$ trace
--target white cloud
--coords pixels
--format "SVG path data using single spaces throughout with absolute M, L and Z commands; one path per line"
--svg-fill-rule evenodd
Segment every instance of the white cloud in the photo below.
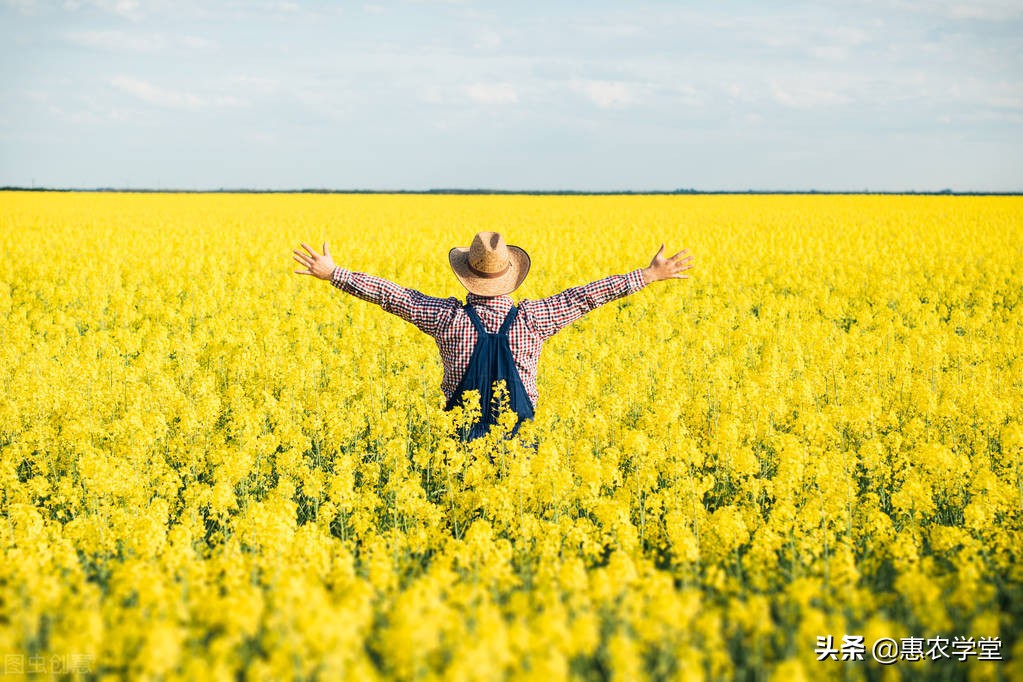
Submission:
M 1023 92 L 1018 92 L 1002 95 L 996 94 L 986 99 L 989 106 L 997 108 L 1012 109 L 1023 111 Z
M 287 13 L 297 13 L 301 11 L 301 8 L 298 3 L 288 0 L 283 0 L 279 1 L 265 2 L 262 5 L 263 8 L 270 11 L 277 11 Z
M 107 11 L 132 19 L 136 18 L 141 15 L 140 3 L 136 0 L 113 0 L 111 1 L 99 3 L 106 6 Z
M 514 103 L 518 102 L 518 95 L 515 89 L 511 85 L 504 83 L 475 83 L 466 87 L 465 90 L 469 97 L 476 101 L 492 104 Z
M 307 78 L 306 82 L 288 84 L 292 89 L 289 96 L 296 102 L 301 103 L 303 107 L 296 107 L 297 111 L 312 115 L 317 119 L 335 124 L 346 123 L 351 115 L 365 107 L 363 102 L 358 101 L 356 93 L 342 88 L 325 88 L 322 83 Z
M 146 81 L 122 75 L 109 80 L 111 86 L 147 103 L 170 109 L 198 110 L 209 107 L 228 108 L 235 108 L 251 106 L 251 102 L 245 98 L 230 94 L 222 94 L 212 97 L 202 97 L 193 93 L 163 88 Z
M 165 36 L 157 34 L 144 35 L 127 33 L 122 31 L 111 30 L 109 31 L 76 31 L 66 34 L 67 40 L 73 44 L 86 48 L 122 52 L 138 52 L 153 53 L 161 51 L 167 47 L 168 41 Z
M 499 33 L 489 28 L 482 28 L 477 30 L 473 37 L 473 47 L 477 49 L 486 50 L 494 50 L 498 48 L 502 45 L 502 39 Z
M 217 42 L 198 36 L 187 35 L 180 38 L 180 43 L 187 48 L 200 50 L 212 48 L 217 46 Z
M 143 14 L 140 2 L 137 0 L 89 0 L 86 4 L 106 12 L 114 14 L 133 21 L 141 19 Z M 65 8 L 71 10 L 76 10 L 80 8 L 83 3 L 75 1 L 65 3 Z
M 47 108 L 48 112 L 65 120 L 74 125 L 93 125 L 111 122 L 127 121 L 131 118 L 122 110 L 110 110 L 104 113 L 90 108 L 77 108 L 69 110 L 59 106 L 50 104 Z
M 231 79 L 232 84 L 251 93 L 262 94 L 267 94 L 275 92 L 281 83 L 277 80 L 258 76 L 240 75 Z
M 203 99 L 191 93 L 169 90 L 158 87 L 148 82 L 125 76 L 119 76 L 111 79 L 110 84 L 116 88 L 132 95 L 148 103 L 167 108 L 197 110 L 205 105 Z
M 864 4 L 875 8 L 880 13 L 904 12 L 940 16 L 952 19 L 970 19 L 990 21 L 1004 21 L 1023 17 L 1023 5 L 1016 0 L 972 0 L 968 3 L 961 0 L 870 0 Z M 833 4 L 846 6 L 850 4 L 842 0 Z
M 786 83 L 772 82 L 771 87 L 771 94 L 777 102 L 787 107 L 797 109 L 809 109 L 849 103 L 850 99 L 847 95 L 825 87 L 816 87 L 809 83 L 794 82 Z
M 444 98 L 440 89 L 436 86 L 423 86 L 418 89 L 418 96 L 421 101 L 433 104 L 438 104 L 443 102 Z
M 213 105 L 220 107 L 227 107 L 236 108 L 249 106 L 249 102 L 247 100 L 231 95 L 223 95 L 216 97 L 213 101 Z
M 3 0 L 3 5 L 15 8 L 23 14 L 31 14 L 36 6 L 35 0 Z
M 608 108 L 621 105 L 629 105 L 633 100 L 632 88 L 627 83 L 616 81 L 590 80 L 574 80 L 569 84 L 572 89 L 583 94 L 601 108 Z
M 612 38 L 628 38 L 640 36 L 646 32 L 643 27 L 635 24 L 625 23 L 618 21 L 585 21 L 570 24 L 570 28 L 575 30 L 581 33 L 590 35 L 601 39 Z
M 104 31 L 72 31 L 65 34 L 65 39 L 73 45 L 90 49 L 115 52 L 147 53 L 152 54 L 162 52 L 175 45 L 191 50 L 203 50 L 215 47 L 216 43 L 210 40 L 192 35 L 186 35 L 170 39 L 166 35 L 158 33 L 143 34 L 116 30 Z
M 129 109 L 112 107 L 98 97 L 88 95 L 69 98 L 61 87 L 61 92 L 56 95 L 52 92 L 35 89 L 25 91 L 25 97 L 37 105 L 39 111 L 45 111 L 74 125 L 91 125 L 112 122 L 120 123 L 131 122 L 137 114 Z
M 849 57 L 849 50 L 846 46 L 833 45 L 828 46 L 821 46 L 812 48 L 811 52 L 815 58 L 823 60 L 836 61 L 846 61 Z
M 1023 6 L 1018 2 L 975 2 L 965 3 L 959 2 L 948 8 L 948 15 L 955 19 L 975 19 L 991 21 L 1005 21 L 1023 16 Z

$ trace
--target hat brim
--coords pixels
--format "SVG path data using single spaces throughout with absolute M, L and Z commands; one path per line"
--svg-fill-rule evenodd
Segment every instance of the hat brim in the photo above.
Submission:
M 468 260 L 469 254 L 469 247 L 454 247 L 449 252 L 449 262 L 457 278 L 470 293 L 486 297 L 504 295 L 510 293 L 519 287 L 528 273 L 531 263 L 529 255 L 520 247 L 508 245 L 510 263 L 507 271 L 498 277 L 488 278 L 477 276 L 470 269 Z

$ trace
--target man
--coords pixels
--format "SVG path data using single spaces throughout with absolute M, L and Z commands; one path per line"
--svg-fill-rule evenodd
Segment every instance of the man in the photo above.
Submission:
M 468 291 L 465 306 L 456 298 L 433 298 L 383 279 L 336 266 L 325 242 L 322 255 L 303 242 L 305 252 L 295 249 L 295 260 L 306 268 L 295 273 L 327 280 L 341 290 L 375 304 L 409 322 L 436 340 L 445 370 L 441 387 L 447 399 L 446 410 L 462 404 L 465 391 L 479 390 L 482 416 L 462 438 L 470 441 L 485 434 L 498 417 L 491 404 L 493 384 L 504 379 L 511 408 L 519 415 L 513 434 L 525 419 L 532 419 L 537 401 L 536 374 L 539 354 L 545 340 L 592 309 L 639 290 L 653 282 L 668 279 L 688 279 L 686 272 L 693 267 L 693 256 L 684 249 L 670 258 L 664 257 L 663 243 L 648 267 L 613 276 L 539 300 L 522 300 L 517 308 L 508 295 L 522 284 L 530 268 L 530 258 L 523 249 L 507 244 L 497 232 L 479 232 L 468 247 L 456 247 L 449 251 L 449 261 L 455 275 Z

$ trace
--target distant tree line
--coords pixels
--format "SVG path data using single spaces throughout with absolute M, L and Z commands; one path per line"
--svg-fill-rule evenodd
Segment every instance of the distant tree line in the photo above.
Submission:
M 97 192 L 198 194 L 219 193 L 262 194 L 394 194 L 483 195 L 575 196 L 662 195 L 732 195 L 736 194 L 765 195 L 920 195 L 927 196 L 944 195 L 967 196 L 1019 196 L 1022 192 L 957 192 L 948 188 L 937 191 L 873 191 L 869 190 L 855 191 L 803 190 L 701 190 L 690 188 L 681 188 L 673 190 L 628 190 L 606 191 L 568 190 L 512 190 L 477 188 L 435 188 L 427 190 L 334 189 L 314 188 L 290 189 L 252 189 L 248 188 L 190 189 L 170 189 L 101 187 L 84 189 L 2 186 L 0 191 L 37 192 Z

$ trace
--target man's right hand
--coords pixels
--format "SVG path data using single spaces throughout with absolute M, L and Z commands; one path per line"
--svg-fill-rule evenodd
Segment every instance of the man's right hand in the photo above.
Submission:
M 329 252 L 327 243 L 323 242 L 323 255 L 318 254 L 313 248 L 303 242 L 301 245 L 308 253 L 304 253 L 298 249 L 294 250 L 295 260 L 301 264 L 306 266 L 307 270 L 297 270 L 296 274 L 312 275 L 320 279 L 329 280 L 336 268 L 336 266 Z

